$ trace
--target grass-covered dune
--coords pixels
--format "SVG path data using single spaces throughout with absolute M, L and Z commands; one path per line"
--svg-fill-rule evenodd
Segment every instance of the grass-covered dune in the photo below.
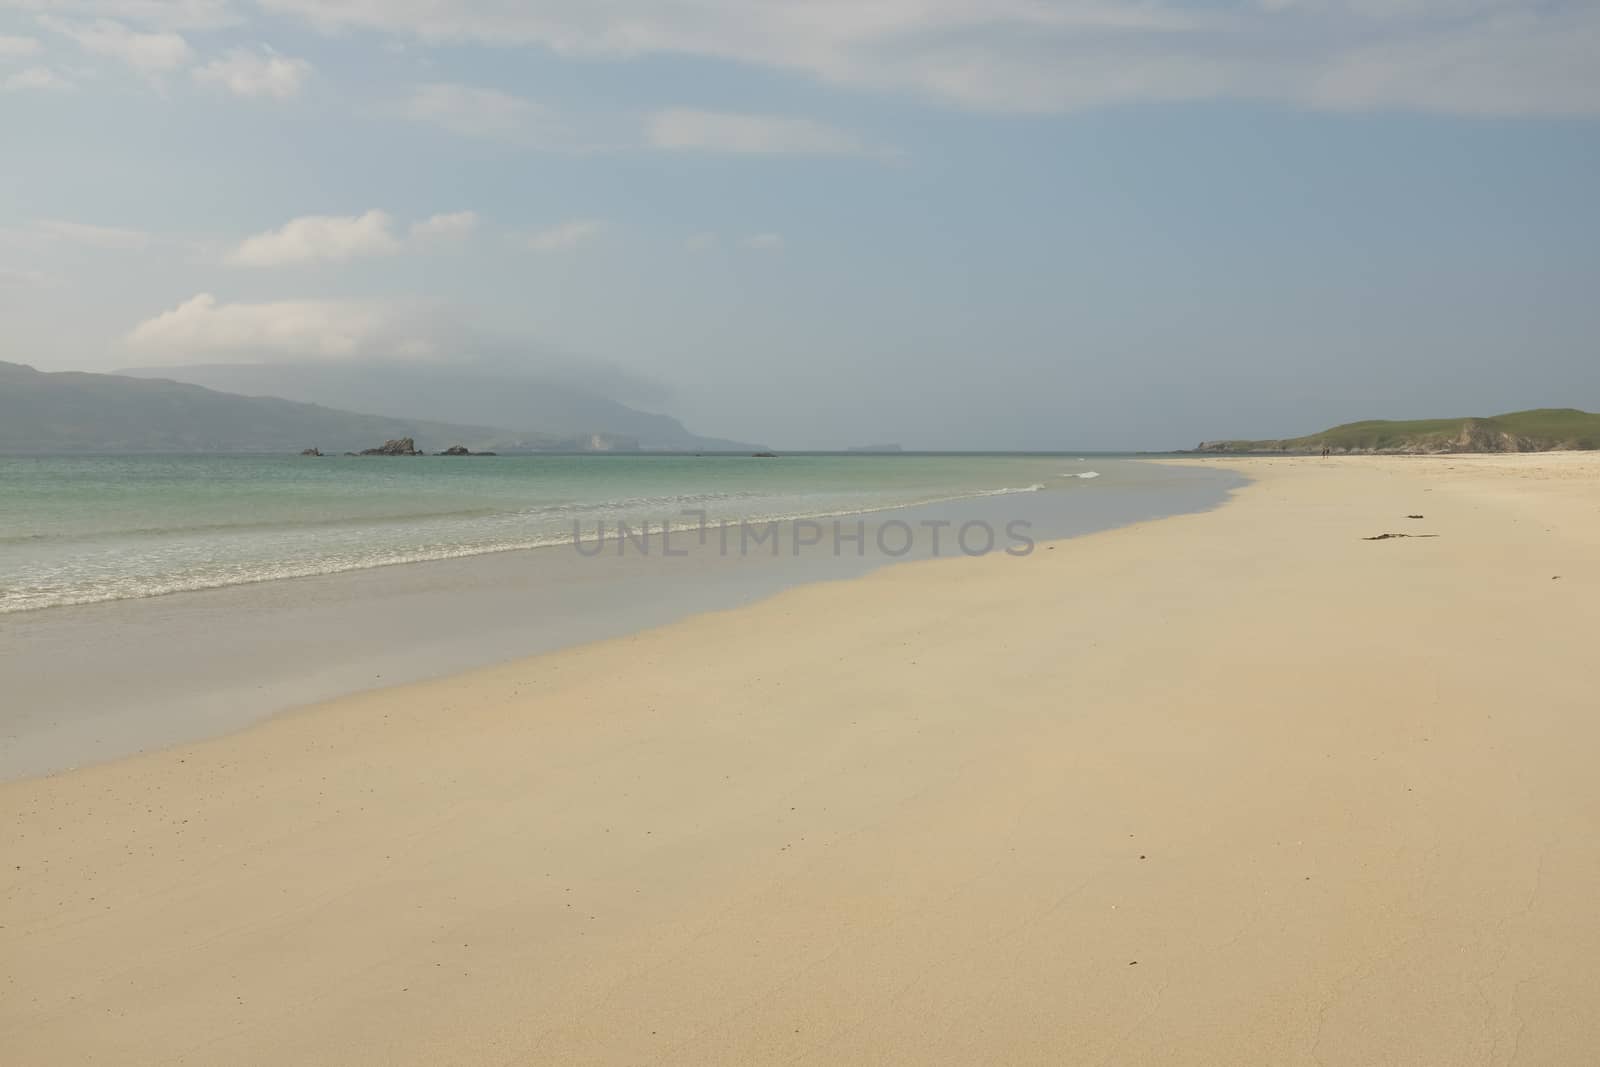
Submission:
M 1420 454 L 1456 452 L 1523 452 L 1600 449 L 1600 415 L 1569 408 L 1531 410 L 1483 418 L 1478 417 L 1403 421 L 1371 420 L 1346 424 L 1308 436 L 1278 440 L 1228 440 L 1203 442 L 1196 451 L 1248 453 L 1320 453 L 1325 447 L 1337 453 L 1387 453 Z

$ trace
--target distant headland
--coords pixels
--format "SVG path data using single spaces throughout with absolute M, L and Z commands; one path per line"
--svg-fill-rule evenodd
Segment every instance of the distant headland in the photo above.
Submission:
M 1202 442 L 1193 452 L 1244 454 L 1318 454 L 1325 449 L 1334 454 L 1421 454 L 1531 452 L 1600 449 L 1600 415 L 1573 409 L 1537 409 L 1483 418 L 1474 417 L 1407 421 L 1371 420 L 1346 424 L 1304 437 L 1276 440 L 1223 440 Z
M 671 417 L 636 411 L 600 397 L 537 388 L 538 383 L 396 366 L 391 375 L 409 383 L 417 407 L 428 408 L 432 394 L 450 392 L 454 405 L 437 405 L 472 418 L 456 421 L 379 413 L 392 403 L 394 411 L 409 412 L 411 406 L 379 367 L 305 369 L 303 377 L 332 376 L 329 394 L 352 400 L 353 409 L 279 397 L 266 392 L 232 393 L 185 381 L 151 377 L 79 372 L 41 372 L 31 366 L 0 361 L 0 455 L 96 453 L 271 453 L 414 455 L 449 444 L 443 453 L 452 456 L 552 452 L 629 452 L 686 447 L 745 452 L 760 445 L 696 436 Z M 272 379 L 263 367 L 258 377 L 240 376 L 241 389 L 274 381 L 289 387 L 297 380 L 291 373 Z M 212 369 L 220 381 L 251 366 Z M 179 375 L 208 368 L 172 368 Z M 512 428 L 496 424 L 503 417 Z

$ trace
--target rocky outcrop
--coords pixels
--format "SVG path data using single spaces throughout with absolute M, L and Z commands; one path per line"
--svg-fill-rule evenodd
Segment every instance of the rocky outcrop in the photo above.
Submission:
M 320 457 L 324 455 L 316 446 L 302 450 L 300 453 L 301 456 L 305 456 Z
M 497 454 L 491 451 L 477 452 L 473 452 L 461 445 L 456 445 L 436 454 L 440 456 L 493 456 Z
M 409 437 L 387 440 L 381 447 L 362 450 L 360 455 L 367 456 L 371 455 L 392 456 L 418 456 L 426 454 L 417 449 L 413 438 Z

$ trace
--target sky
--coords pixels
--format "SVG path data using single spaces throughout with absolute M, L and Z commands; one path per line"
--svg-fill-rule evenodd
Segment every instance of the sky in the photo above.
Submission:
M 0 0 L 0 358 L 55 370 L 314 358 L 502 362 L 586 367 L 620 399 L 679 416 L 696 432 L 804 449 L 896 441 L 914 449 L 1165 449 L 1223 437 L 1293 435 L 1360 418 L 1487 414 L 1536 406 L 1600 407 L 1600 5 L 1590 0 L 332 0 Z

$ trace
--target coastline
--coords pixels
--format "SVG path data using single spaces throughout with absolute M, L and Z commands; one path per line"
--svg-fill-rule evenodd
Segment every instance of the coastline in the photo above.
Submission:
M 0 456 L 0 491 L 8 502 L 7 522 L 0 532 L 0 615 L 137 599 L 568 545 L 576 529 L 620 522 L 686 533 L 700 522 L 822 520 L 1050 488 L 1090 459 L 1041 454 L 897 454 L 891 458 L 798 453 L 770 465 L 730 455 L 598 454 L 499 457 L 488 466 L 435 457 L 409 462 L 331 459 L 315 463 L 284 455 Z M 1092 463 L 1109 465 L 1112 481 L 1140 468 L 1122 456 L 1098 454 Z
M 674 557 L 665 557 L 659 533 L 643 545 L 611 538 L 596 557 L 565 543 L 126 599 L 0 615 L 0 674 L 7 678 L 9 700 L 0 713 L 0 781 L 58 771 L 238 730 L 279 712 L 370 689 L 438 678 L 597 640 L 626 636 L 700 613 L 743 606 L 797 585 L 854 578 L 881 566 L 931 557 L 936 547 L 924 532 L 904 555 L 889 555 L 871 542 L 885 523 L 951 522 L 938 554 L 959 556 L 954 526 L 977 519 L 997 532 L 996 552 L 1006 548 L 1005 524 L 1020 518 L 1039 541 L 1077 536 L 1161 515 L 1218 505 L 1239 479 L 1196 472 L 1159 472 L 1125 460 L 1108 460 L 1121 475 L 1041 492 L 987 493 L 839 517 L 843 526 L 862 523 L 870 547 L 834 549 L 826 520 L 821 542 L 796 552 L 794 523 L 780 522 L 778 541 L 743 550 L 737 532 L 725 546 L 712 534 L 703 545 L 687 530 L 673 535 Z
M 472 672 L 344 697 L 216 738 L 44 778 L 2 783 L 0 1040 L 27 1063 L 115 1061 L 564 1063 L 1580 1063 L 1600 1042 L 1600 935 L 1588 897 L 1600 874 L 1591 644 L 1600 613 L 1600 456 L 1542 455 L 1162 461 L 1243 471 L 1253 480 L 1224 506 L 1054 542 L 1029 556 L 912 562 L 844 580 L 798 585 L 748 605 Z

